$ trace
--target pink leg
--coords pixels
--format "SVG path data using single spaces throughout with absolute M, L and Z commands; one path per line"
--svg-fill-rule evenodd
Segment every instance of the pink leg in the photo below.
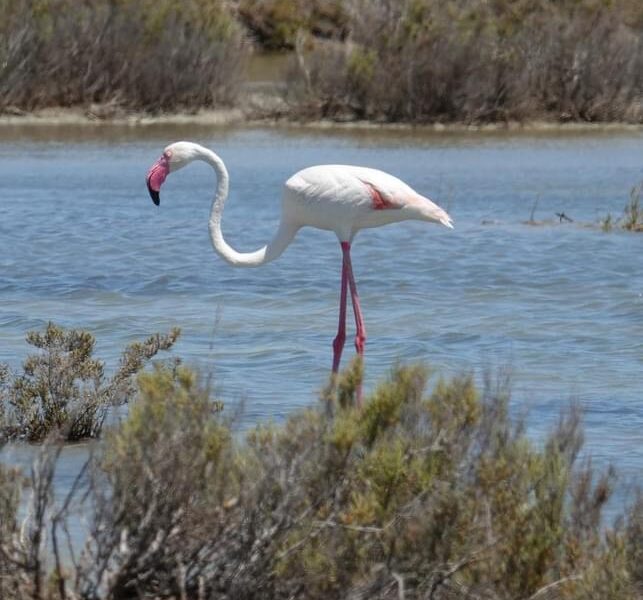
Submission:
M 347 289 L 348 285 L 346 261 L 344 256 L 342 266 L 341 282 L 340 305 L 338 331 L 333 343 L 333 360 L 332 373 L 338 372 L 342 352 L 344 347 L 346 335 L 346 319 L 347 297 Z
M 344 256 L 344 263 L 347 273 L 348 281 L 350 288 L 356 327 L 355 345 L 358 355 L 363 356 L 366 337 L 366 333 L 356 285 L 353 273 L 350 255 L 350 243 L 346 242 L 342 242 L 342 248 Z
M 352 303 L 356 326 L 355 346 L 358 354 L 363 359 L 364 350 L 366 339 L 366 333 L 356 285 L 353 273 L 350 255 L 350 242 L 341 242 L 344 259 L 344 267 L 347 273 L 348 281 L 350 287 Z M 357 405 L 361 406 L 362 388 L 361 390 L 361 383 L 357 389 Z

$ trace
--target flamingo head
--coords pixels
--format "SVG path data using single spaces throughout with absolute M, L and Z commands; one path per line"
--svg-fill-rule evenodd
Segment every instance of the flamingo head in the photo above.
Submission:
M 160 189 L 170 172 L 174 172 L 185 166 L 190 162 L 196 158 L 196 145 L 189 142 L 176 142 L 166 147 L 162 155 L 152 166 L 147 173 L 146 180 L 147 187 L 153 202 L 157 207 L 160 203 Z

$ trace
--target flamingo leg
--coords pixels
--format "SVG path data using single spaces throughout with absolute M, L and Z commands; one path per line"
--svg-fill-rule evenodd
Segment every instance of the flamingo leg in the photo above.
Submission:
M 344 347 L 346 335 L 346 315 L 347 301 L 348 275 L 345 256 L 344 254 L 342 265 L 341 282 L 340 303 L 340 307 L 338 329 L 337 335 L 333 342 L 333 362 L 332 371 L 335 375 L 338 371 L 342 353 Z M 343 250 L 343 242 L 342 247 Z
M 353 273 L 352 264 L 350 256 L 350 243 L 346 242 L 342 242 L 342 248 L 344 256 L 344 267 L 347 272 L 348 281 L 350 289 L 356 328 L 355 347 L 359 356 L 363 357 L 366 338 L 366 332 L 358 295 L 357 288 Z
M 341 242 L 344 262 L 344 269 L 346 272 L 350 289 L 356 328 L 355 347 L 359 356 L 363 359 L 364 350 L 366 339 L 366 332 L 357 289 L 356 283 L 354 278 L 350 253 L 350 242 Z M 362 403 L 362 388 L 361 381 L 356 390 L 356 402 L 359 407 Z

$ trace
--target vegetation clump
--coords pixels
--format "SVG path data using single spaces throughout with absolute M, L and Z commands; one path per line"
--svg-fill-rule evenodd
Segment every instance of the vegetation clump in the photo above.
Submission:
M 261 51 L 297 51 L 290 75 L 277 88 L 286 90 L 286 107 L 276 95 L 276 108 L 255 108 L 257 115 L 302 119 L 369 120 L 380 122 L 449 122 L 482 123 L 532 119 L 596 122 L 643 122 L 643 4 L 638 0 L 478 0 L 445 2 L 438 0 L 217 0 L 98 0 L 80 3 L 74 0 L 0 0 L 0 112 L 19 113 L 46 107 L 85 107 L 91 116 L 110 117 L 131 110 L 156 113 L 236 106 L 252 110 L 253 86 L 245 86 L 245 65 L 253 47 Z
M 302 56 L 292 77 L 291 101 L 303 118 L 365 119 L 380 121 L 437 122 L 503 122 L 508 120 L 551 119 L 562 121 L 642 121 L 641 91 L 643 87 L 643 11 L 640 3 L 630 1 L 565 0 L 560 2 L 507 1 L 440 2 L 433 0 L 351 0 L 348 24 L 348 43 L 318 43 Z
M 40 442 L 54 431 L 70 442 L 98 436 L 109 408 L 126 402 L 135 392 L 134 376 L 161 350 L 168 350 L 178 338 L 180 330 L 174 329 L 165 335 L 153 335 L 143 342 L 131 343 L 123 352 L 118 369 L 110 378 L 105 378 L 103 362 L 93 357 L 95 338 L 87 331 L 64 329 L 50 322 L 43 332 L 30 331 L 25 340 L 39 351 L 27 357 L 19 374 L 12 374 L 6 365 L 0 365 L 0 436 Z
M 248 50 L 241 28 L 223 0 L 187 0 L 180 2 L 169 0 L 94 0 L 90 3 L 71 0 L 0 0 L 0 111 L 12 107 L 25 110 L 46 107 L 89 106 L 93 103 L 109 104 L 115 109 L 162 111 L 228 105 L 235 101 L 240 80 L 240 72 Z
M 632 188 L 630 192 L 630 199 L 624 210 L 623 228 L 630 231 L 643 231 L 643 211 L 640 206 L 640 201 L 641 193 L 643 190 L 643 183 L 640 184 Z
M 632 232 L 643 232 L 643 211 L 640 206 L 640 198 L 643 191 L 643 181 L 630 190 L 629 199 L 627 204 L 624 208 L 622 217 L 618 219 L 614 220 L 610 212 L 604 217 L 600 221 L 602 231 L 607 232 L 611 231 L 617 224 L 624 230 Z
M 396 366 L 359 409 L 354 403 L 356 364 L 335 387 L 344 402 L 298 412 L 281 425 L 259 424 L 241 440 L 210 394 L 187 368 L 162 366 L 139 377 L 139 395 L 126 420 L 106 434 L 86 469 L 84 480 L 69 492 L 89 499 L 91 518 L 86 548 L 63 569 L 61 560 L 22 560 L 43 552 L 42 538 L 50 535 L 54 549 L 61 547 L 69 499 L 60 508 L 41 487 L 31 515 L 52 514 L 58 527 L 42 522 L 41 536 L 16 537 L 17 481 L 6 471 L 0 471 L 0 500 L 5 511 L 0 522 L 0 591 L 2 597 L 122 599 L 137 598 L 348 598 L 396 599 L 401 598 L 538 598 L 635 600 L 641 589 L 641 523 L 643 504 L 639 498 L 625 517 L 609 528 L 601 514 L 612 492 L 614 472 L 598 472 L 588 460 L 579 460 L 583 432 L 577 408 L 567 410 L 541 446 L 528 441 L 522 422 L 509 418 L 507 381 L 488 379 L 480 392 L 469 375 L 436 380 L 425 366 Z M 38 482 L 47 481 L 48 463 L 42 460 Z M 38 531 L 32 515 L 28 531 Z
M 342 39 L 346 34 L 349 8 L 345 0 L 238 0 L 238 13 L 241 21 L 262 49 L 275 50 L 294 49 L 297 43 L 297 36 L 305 32 L 318 38 L 331 39 Z

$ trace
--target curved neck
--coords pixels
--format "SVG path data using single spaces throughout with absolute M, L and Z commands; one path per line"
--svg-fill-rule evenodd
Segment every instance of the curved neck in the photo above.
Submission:
M 283 218 L 275 235 L 269 244 L 253 252 L 243 253 L 236 251 L 227 243 L 223 237 L 221 226 L 221 220 L 225 201 L 229 191 L 229 176 L 225 165 L 219 156 L 207 148 L 203 148 L 200 158 L 212 166 L 216 173 L 217 181 L 216 193 L 212 204 L 209 223 L 210 238 L 215 251 L 229 263 L 234 266 L 256 267 L 264 264 L 280 256 L 292 240 L 298 228 L 288 225 Z

